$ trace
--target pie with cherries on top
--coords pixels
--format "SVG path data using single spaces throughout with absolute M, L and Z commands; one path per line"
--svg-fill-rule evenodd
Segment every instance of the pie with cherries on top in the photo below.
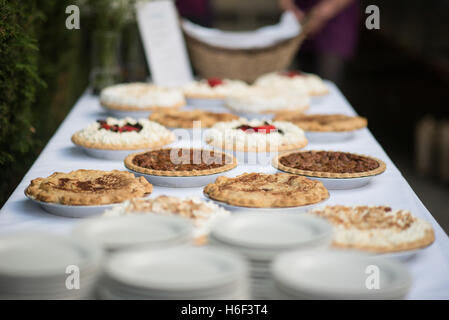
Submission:
M 234 178 L 230 178 L 222 176 L 217 178 L 215 182 L 207 185 L 204 189 L 204 193 L 212 199 L 236 206 L 262 208 L 272 208 L 293 207 L 314 204 L 322 201 L 328 198 L 329 194 L 327 190 L 321 182 L 296 175 L 284 173 L 269 174 L 255 173 L 245 173 Z
M 125 166 L 129 169 L 141 173 L 160 176 L 197 176 L 214 174 L 224 172 L 232 169 L 237 166 L 237 160 L 233 156 L 220 152 L 203 149 L 177 148 L 162 149 L 143 152 L 132 154 L 125 158 Z
M 188 129 L 193 128 L 194 121 L 198 121 L 198 126 L 202 128 L 208 128 L 212 127 L 215 123 L 225 121 L 229 121 L 234 120 L 239 118 L 238 116 L 228 113 L 216 113 L 195 109 L 193 110 L 178 111 L 176 110 L 158 111 L 152 113 L 149 119 L 153 121 L 157 122 L 165 126 L 173 128 L 184 128 Z
M 333 239 L 332 245 L 340 248 L 355 249 L 379 253 L 397 252 L 422 248 L 428 246 L 433 243 L 435 238 L 433 229 L 431 225 L 425 221 L 412 215 L 409 211 L 403 210 L 394 210 L 387 206 L 356 206 L 352 207 L 338 205 L 312 210 L 310 213 L 326 219 L 334 226 Z
M 203 79 L 199 81 L 194 81 L 185 85 L 182 89 L 184 94 L 187 98 L 196 99 L 222 99 L 232 92 L 238 91 L 244 89 L 249 86 L 245 82 L 238 80 L 223 79 L 214 77 L 216 78 Z
M 349 116 L 341 114 L 309 114 L 307 115 L 299 113 L 288 112 L 276 115 L 275 120 L 292 122 L 301 128 L 306 131 L 319 132 L 338 132 L 351 131 L 361 129 L 367 127 L 367 119 L 359 116 Z
M 329 178 L 350 178 L 363 177 L 377 175 L 385 171 L 386 165 L 383 161 L 372 157 L 345 152 L 331 151 L 297 151 L 283 154 L 273 159 L 273 166 L 282 171 L 307 176 Z
M 35 200 L 51 203 L 55 203 L 67 205 L 101 205 L 119 203 L 134 198 L 142 197 L 152 192 L 152 185 L 143 177 L 137 178 L 130 172 L 114 170 L 110 171 L 88 170 L 81 169 L 67 173 L 56 172 L 46 178 L 39 178 L 33 179 L 25 191 L 26 195 Z

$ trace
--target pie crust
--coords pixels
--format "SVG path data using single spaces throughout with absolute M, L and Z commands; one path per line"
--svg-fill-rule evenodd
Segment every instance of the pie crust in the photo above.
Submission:
M 403 210 L 394 210 L 387 206 L 356 206 L 352 207 L 337 205 L 313 210 L 309 213 L 314 214 L 326 219 L 334 226 L 333 241 L 332 245 L 336 247 L 348 249 L 354 249 L 379 253 L 386 253 L 419 249 L 426 247 L 433 243 L 435 239 L 434 231 L 431 225 L 425 221 L 412 215 L 409 211 Z
M 353 178 L 373 176 L 383 173 L 386 169 L 386 165 L 382 160 L 369 156 L 346 152 L 332 151 L 308 151 L 297 151 L 284 153 L 274 158 L 272 163 L 275 168 L 285 172 L 307 176 L 327 178 Z M 313 170 L 300 169 L 285 165 L 286 157 L 294 157 L 294 155 L 305 155 L 311 155 L 310 160 L 308 160 L 308 164 L 318 166 L 320 165 L 319 155 L 321 154 L 329 159 L 329 154 L 333 160 L 335 155 L 338 159 L 334 162 L 330 161 L 326 161 L 326 163 L 334 166 L 340 172 Z M 353 166 L 362 166 L 366 164 L 373 167 L 364 171 L 363 168 L 355 167 Z M 344 167 L 346 163 L 347 172 L 344 172 L 345 168 Z
M 225 153 L 212 150 L 192 148 L 165 148 L 163 149 L 153 150 L 131 154 L 126 157 L 124 162 L 126 167 L 133 171 L 146 174 L 160 176 L 174 176 L 178 177 L 195 176 L 201 176 L 219 173 L 231 170 L 237 166 L 237 161 L 235 157 Z M 176 150 L 181 158 L 179 164 L 174 163 L 170 158 Z M 145 161 L 148 159 L 151 168 L 141 166 L 136 163 L 138 161 Z M 192 159 L 201 163 L 191 164 Z M 208 160 L 205 163 L 204 159 Z
M 301 128 L 306 131 L 319 132 L 340 132 L 351 131 L 361 129 L 367 127 L 367 118 L 356 116 L 349 116 L 341 114 L 303 114 L 295 112 L 287 112 L 283 113 L 277 114 L 274 119 L 275 120 L 292 122 Z
M 33 179 L 25 191 L 26 195 L 33 199 L 44 202 L 78 206 L 81 205 L 101 205 L 119 203 L 133 198 L 142 197 L 152 192 L 152 185 L 143 177 L 137 178 L 130 172 L 114 170 L 110 171 L 88 170 L 81 169 L 67 173 L 56 172 L 46 178 L 39 178 Z
M 204 189 L 204 193 L 212 199 L 236 206 L 260 208 L 279 208 L 303 206 L 321 202 L 329 197 L 328 191 L 321 182 L 296 175 L 285 173 L 268 174 L 258 173 L 245 173 L 234 178 L 230 178 L 222 176 L 218 177 L 215 182 L 207 185 Z
M 172 128 L 184 128 L 189 129 L 193 128 L 193 121 L 199 121 L 200 127 L 203 128 L 208 128 L 212 127 L 215 123 L 225 121 L 231 121 L 239 118 L 238 116 L 228 113 L 218 113 L 210 112 L 198 109 L 192 110 L 186 110 L 182 111 L 178 110 L 162 110 L 154 112 L 150 115 L 150 120 L 155 121 L 165 126 Z

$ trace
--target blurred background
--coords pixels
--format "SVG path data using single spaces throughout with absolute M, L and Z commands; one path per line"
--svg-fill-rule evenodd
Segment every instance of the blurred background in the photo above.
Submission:
M 360 1 L 354 0 L 351 17 L 357 25 L 341 41 L 346 42 L 351 36 L 350 51 L 326 68 L 317 58 L 310 44 L 304 43 L 292 63 L 292 68 L 313 72 L 335 81 L 357 112 L 369 119 L 369 128 L 401 171 L 423 202 L 445 230 L 449 231 L 449 129 L 449 1 L 445 0 L 386 0 Z M 145 81 L 149 75 L 133 12 L 134 1 L 86 0 L 82 1 L 48 0 L 0 1 L 0 163 L 2 175 L 0 182 L 0 206 L 4 203 L 76 101 L 89 85 L 95 89 L 111 83 L 125 81 Z M 277 22 L 281 13 L 280 0 L 177 0 L 176 3 L 182 15 L 197 23 L 227 30 L 249 30 Z M 81 13 L 81 29 L 69 30 L 65 28 L 66 7 L 71 4 L 79 5 Z M 380 8 L 380 30 L 367 30 L 365 7 L 374 4 Z M 313 1 L 297 1 L 309 6 Z

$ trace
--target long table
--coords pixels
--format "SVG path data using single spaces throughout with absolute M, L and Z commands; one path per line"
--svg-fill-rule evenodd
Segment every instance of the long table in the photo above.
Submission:
M 449 238 L 421 202 L 397 168 L 367 128 L 363 129 L 350 141 L 323 144 L 309 144 L 306 149 L 322 149 L 348 151 L 378 157 L 386 162 L 387 170 L 364 187 L 348 190 L 330 190 L 330 198 L 326 204 L 362 205 L 387 205 L 397 208 L 410 210 L 413 214 L 430 222 L 435 230 L 436 240 L 434 244 L 405 262 L 413 278 L 413 283 L 408 299 L 449 299 Z M 11 196 L 0 211 L 0 234 L 24 231 L 50 232 L 64 234 L 70 233 L 72 227 L 80 221 L 79 219 L 67 218 L 51 215 L 25 197 L 24 191 L 32 179 L 39 177 L 45 177 L 56 171 L 65 172 L 78 169 L 96 169 L 100 170 L 125 169 L 121 161 L 102 160 L 90 157 L 71 143 L 70 137 L 76 131 L 96 120 L 108 116 L 99 104 L 98 97 L 86 91 L 80 98 Z M 354 110 L 336 86 L 329 81 L 330 94 L 313 100 L 310 112 L 318 113 L 342 113 L 350 115 L 355 114 Z M 202 188 L 167 188 L 155 186 L 152 196 L 163 195 L 203 197 Z M 241 164 L 228 175 L 234 176 L 246 172 L 260 172 L 273 173 L 277 171 L 269 165 L 262 166 Z M 201 140 L 191 142 L 179 141 L 174 144 L 183 146 L 187 144 L 197 146 L 202 144 Z

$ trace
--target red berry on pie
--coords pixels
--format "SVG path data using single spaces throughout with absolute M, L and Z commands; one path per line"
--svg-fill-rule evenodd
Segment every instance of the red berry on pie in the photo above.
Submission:
M 209 78 L 208 80 L 207 78 L 208 85 L 211 87 L 213 87 L 223 84 L 223 80 L 219 78 Z
M 289 71 L 281 72 L 280 74 L 287 77 L 291 78 L 302 75 L 302 72 L 300 71 L 296 71 L 297 70 L 293 71 Z

